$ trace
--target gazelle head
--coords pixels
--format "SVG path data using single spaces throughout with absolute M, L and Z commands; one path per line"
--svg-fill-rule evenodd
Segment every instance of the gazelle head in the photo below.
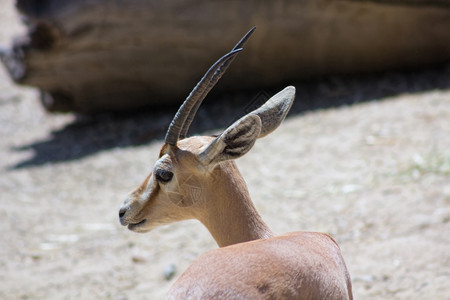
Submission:
M 253 146 L 257 138 L 265 136 L 277 128 L 288 112 L 295 97 L 295 88 L 291 86 L 286 88 L 268 100 L 265 104 L 236 121 L 217 137 L 209 136 L 196 136 L 185 138 L 191 123 L 201 103 L 208 93 L 220 78 L 234 58 L 241 50 L 243 45 L 256 28 L 252 28 L 238 43 L 230 52 L 221 58 L 212 66 L 193 90 L 179 109 L 169 127 L 157 161 L 154 165 L 152 171 L 142 183 L 126 199 L 119 211 L 119 216 L 121 224 L 136 232 L 146 232 L 158 226 L 178 221 L 195 218 L 200 220 L 213 209 L 220 210 L 226 207 L 225 198 L 248 192 L 245 183 L 235 165 L 233 160 L 247 153 Z

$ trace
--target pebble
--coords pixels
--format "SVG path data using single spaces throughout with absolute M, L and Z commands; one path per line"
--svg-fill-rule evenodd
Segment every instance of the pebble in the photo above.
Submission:
M 163 270 L 164 277 L 167 281 L 171 280 L 176 273 L 176 268 L 175 264 L 171 263 L 165 267 L 164 272 Z

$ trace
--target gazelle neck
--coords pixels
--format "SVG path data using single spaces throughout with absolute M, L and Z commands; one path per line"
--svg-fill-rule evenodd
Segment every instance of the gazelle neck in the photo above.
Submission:
M 198 218 L 207 228 L 220 247 L 224 247 L 230 245 L 248 241 L 267 238 L 275 235 L 265 223 L 257 211 L 250 198 L 246 184 L 234 162 L 230 161 L 220 165 L 212 173 L 213 179 L 207 189 L 209 192 L 205 209 Z

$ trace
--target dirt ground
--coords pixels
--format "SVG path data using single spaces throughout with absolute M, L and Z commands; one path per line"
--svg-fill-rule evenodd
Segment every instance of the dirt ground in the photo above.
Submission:
M 450 66 L 408 73 L 391 73 L 373 76 L 328 79 L 310 84 L 298 83 L 298 97 L 292 113 L 272 135 L 258 141 L 253 149 L 238 162 L 258 210 L 275 232 L 281 233 L 300 230 L 329 232 L 339 241 L 352 277 L 355 299 L 450 299 Z M 82 117 L 71 114 L 49 115 L 40 107 L 37 90 L 16 86 L 9 79 L 4 69 L 0 66 L 0 234 L 0 299 L 163 299 L 169 287 L 189 264 L 202 253 L 217 246 L 207 231 L 195 220 L 162 227 L 144 235 L 131 232 L 118 224 L 118 209 L 126 194 L 143 180 L 157 157 L 165 127 L 174 113 L 174 109 L 119 116 L 105 114 L 93 117 Z M 244 113 L 238 105 L 228 105 L 225 99 L 218 99 L 219 104 L 200 109 L 195 130 L 201 132 L 225 125 Z M 12 35 L 22 30 L 8 0 L 0 3 L 0 45 L 7 45 Z M 331 107 L 321 102 L 322 97 L 340 104 L 356 104 Z M 218 109 L 225 116 L 222 124 L 216 119 Z

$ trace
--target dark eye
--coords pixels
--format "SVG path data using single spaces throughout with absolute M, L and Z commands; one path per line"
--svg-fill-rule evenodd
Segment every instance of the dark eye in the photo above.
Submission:
M 161 169 L 157 169 L 155 175 L 157 180 L 164 183 L 168 182 L 172 179 L 173 175 L 173 173 L 167 170 Z

